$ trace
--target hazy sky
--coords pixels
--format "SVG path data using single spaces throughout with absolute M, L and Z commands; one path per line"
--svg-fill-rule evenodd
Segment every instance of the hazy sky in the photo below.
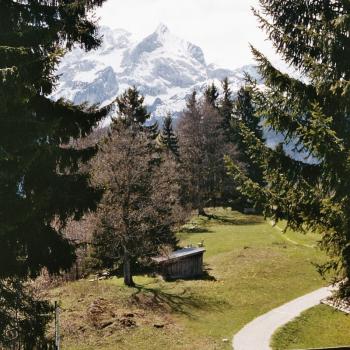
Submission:
M 208 63 L 214 62 L 225 68 L 235 68 L 253 62 L 249 47 L 250 42 L 274 61 L 277 59 L 271 46 L 262 30 L 258 28 L 258 24 L 251 11 L 251 6 L 257 6 L 258 0 L 109 0 L 97 13 L 101 24 L 116 28 L 123 28 L 135 34 L 137 38 L 142 38 L 154 31 L 160 22 L 168 26 L 171 32 L 180 37 L 200 46 L 204 52 Z

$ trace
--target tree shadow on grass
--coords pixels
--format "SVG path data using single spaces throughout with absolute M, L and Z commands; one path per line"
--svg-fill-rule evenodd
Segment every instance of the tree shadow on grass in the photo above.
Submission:
M 189 281 L 217 281 L 217 280 L 214 276 L 210 275 L 209 271 L 211 271 L 211 267 L 210 269 L 206 264 L 204 264 L 204 268 L 202 274 L 200 275 L 184 278 L 165 278 L 166 282 L 170 283 L 175 282 L 180 280 Z
M 190 224 L 192 225 L 187 225 L 182 227 L 179 231 L 179 233 L 210 233 L 213 231 L 205 227 L 199 226 L 195 224 Z
M 215 276 L 210 275 L 209 271 L 211 270 L 210 268 L 206 267 L 205 268 L 202 275 L 198 276 L 194 278 L 191 279 L 194 280 L 199 280 L 210 281 L 214 281 L 214 282 L 218 280 L 214 277 Z
M 183 288 L 182 291 L 175 292 L 173 286 L 169 286 L 169 290 L 161 287 L 155 288 L 149 288 L 144 285 L 134 285 L 136 290 L 131 296 L 131 303 L 137 307 L 155 310 L 156 309 L 164 311 L 179 313 L 194 319 L 193 310 L 219 311 L 225 308 L 225 302 L 198 295 L 194 293 L 187 288 Z
M 260 224 L 264 223 L 264 218 L 260 216 L 252 215 L 246 215 L 241 217 L 235 218 L 229 216 L 223 215 L 216 215 L 212 214 L 212 219 L 220 223 L 228 224 L 233 225 L 249 225 Z

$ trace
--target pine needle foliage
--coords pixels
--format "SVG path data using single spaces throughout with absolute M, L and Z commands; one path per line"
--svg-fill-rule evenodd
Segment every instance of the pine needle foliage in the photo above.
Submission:
M 227 142 L 223 125 L 224 119 L 220 114 L 218 109 L 208 102 L 205 95 L 199 100 L 195 91 L 188 98 L 186 108 L 179 119 L 177 132 L 179 136 L 179 143 L 181 163 L 182 187 L 183 201 L 187 204 L 191 205 L 193 209 L 198 209 L 199 215 L 206 215 L 204 208 L 210 206 L 227 205 L 228 192 L 230 196 L 230 201 L 232 201 L 232 181 L 227 175 L 224 160 L 224 155 L 231 155 L 232 158 L 237 159 L 237 148 L 231 143 Z
M 13 323 L 7 319 L 20 314 L 29 322 L 17 322 L 16 338 L 11 338 L 14 344 L 25 336 L 26 342 L 16 348 L 34 348 L 36 336 L 43 336 L 45 320 L 39 312 L 46 306 L 32 300 L 32 306 L 25 297 L 25 290 L 20 284 L 28 277 L 36 277 L 43 267 L 54 273 L 70 268 L 75 258 L 74 245 L 63 236 L 63 230 L 69 217 L 78 219 L 86 210 L 94 208 L 100 193 L 89 187 L 89 176 L 78 171 L 81 164 L 88 161 L 95 152 L 94 148 L 77 149 L 71 146 L 73 140 L 88 135 L 102 118 L 107 114 L 108 108 L 99 109 L 85 105 L 77 106 L 63 100 L 53 101 L 49 97 L 54 90 L 57 79 L 55 70 L 63 54 L 75 45 L 79 45 L 86 50 L 94 49 L 101 43 L 95 23 L 89 19 L 89 11 L 103 4 L 104 0 L 38 0 L 34 1 L 18 0 L 0 1 L 0 242 L 0 312 L 8 324 Z M 11 334 L 0 325 L 0 347 L 6 347 Z M 16 304 L 16 296 L 24 299 Z M 20 305 L 28 301 L 28 306 Z
M 318 232 L 322 235 L 321 245 L 328 253 L 331 259 L 328 264 L 318 267 L 322 273 L 332 270 L 337 271 L 337 279 L 341 281 L 340 296 L 350 297 L 350 193 L 350 157 L 350 118 L 349 114 L 350 106 L 350 59 L 350 5 L 348 1 L 338 0 L 311 1 L 299 0 L 282 1 L 272 0 L 260 0 L 261 11 L 253 10 L 275 48 L 288 64 L 304 75 L 305 79 L 299 79 L 282 72 L 274 67 L 267 58 L 254 48 L 252 50 L 267 88 L 261 91 L 255 84 L 251 84 L 252 95 L 257 115 L 265 122 L 266 126 L 284 135 L 284 144 L 291 143 L 295 145 L 294 152 L 306 154 L 304 161 L 297 160 L 285 154 L 283 144 L 274 149 L 268 148 L 258 135 L 251 131 L 248 125 L 242 121 L 240 127 L 249 153 L 261 170 L 268 185 L 263 187 L 245 175 L 237 165 L 228 160 L 228 165 L 231 173 L 240 184 L 242 192 L 248 195 L 265 208 L 265 215 L 275 220 L 286 219 L 290 227 L 297 230 L 310 230 Z M 306 161 L 310 155 L 314 161 Z
M 158 145 L 163 149 L 172 154 L 177 158 L 179 158 L 179 151 L 178 138 L 173 129 L 172 122 L 172 117 L 170 113 L 168 113 L 163 122 L 163 128 L 158 137 L 157 140 Z
M 150 116 L 144 103 L 144 95 L 143 97 L 135 86 L 134 87 L 128 88 L 121 96 L 117 97 L 116 101 L 118 108 L 117 118 L 123 120 L 126 126 L 129 126 L 133 124 L 143 126 Z
M 230 83 L 228 78 L 226 78 L 221 82 L 223 93 L 222 91 L 222 96 L 220 100 L 218 105 L 219 111 L 223 118 L 223 128 L 225 131 L 226 136 L 228 141 L 232 140 L 231 139 L 231 121 L 233 112 L 234 102 L 231 89 L 230 87 Z
M 137 132 L 143 131 L 147 131 L 151 139 L 155 140 L 158 136 L 159 132 L 159 126 L 157 120 L 153 123 L 149 123 L 151 116 L 144 104 L 144 97 L 139 91 L 136 86 L 129 88 L 116 99 L 116 103 L 118 108 L 118 112 L 113 120 L 114 124 L 118 125 L 120 121 L 126 126 Z
M 207 104 L 211 105 L 212 107 L 217 108 L 218 99 L 219 97 L 219 92 L 215 84 L 216 83 L 211 83 L 211 84 L 207 86 L 204 92 L 204 98 Z

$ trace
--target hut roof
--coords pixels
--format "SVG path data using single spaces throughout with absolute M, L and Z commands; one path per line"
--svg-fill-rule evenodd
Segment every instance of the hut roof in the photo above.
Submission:
M 175 260 L 194 255 L 206 252 L 204 248 L 183 248 L 183 249 L 172 252 L 170 255 L 166 256 L 162 256 L 153 258 L 153 260 L 159 263 L 162 262 Z

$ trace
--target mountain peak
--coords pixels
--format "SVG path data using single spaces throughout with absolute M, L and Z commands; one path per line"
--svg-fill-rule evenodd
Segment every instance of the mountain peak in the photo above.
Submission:
M 160 23 L 157 28 L 155 32 L 160 35 L 163 35 L 170 32 L 168 27 L 163 23 Z
M 58 87 L 52 97 L 56 99 L 64 97 L 78 104 L 87 100 L 89 104 L 98 103 L 105 105 L 113 101 L 115 97 L 131 86 L 136 85 L 145 97 L 145 101 L 153 117 L 159 117 L 164 115 L 164 110 L 172 111 L 175 116 L 180 114 L 186 104 L 186 98 L 193 90 L 202 91 L 209 82 L 214 81 L 219 86 L 219 81 L 225 77 L 229 78 L 232 84 L 232 91 L 237 91 L 243 80 L 243 74 L 240 70 L 234 71 L 207 64 L 201 48 L 173 34 L 164 23 L 160 23 L 154 32 L 142 39 L 137 39 L 122 29 L 101 28 L 103 43 L 98 49 L 87 53 L 79 48 L 73 50 L 66 55 L 60 64 L 58 72 L 60 76 Z

